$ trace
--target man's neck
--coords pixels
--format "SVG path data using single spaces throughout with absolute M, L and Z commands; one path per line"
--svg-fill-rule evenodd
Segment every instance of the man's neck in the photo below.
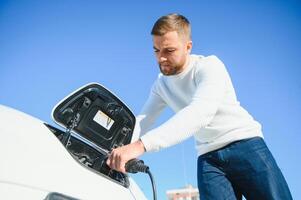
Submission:
M 186 70 L 187 66 L 188 67 L 190 63 L 190 54 L 188 54 L 186 58 L 186 60 L 184 64 L 180 73 L 179 74 Z

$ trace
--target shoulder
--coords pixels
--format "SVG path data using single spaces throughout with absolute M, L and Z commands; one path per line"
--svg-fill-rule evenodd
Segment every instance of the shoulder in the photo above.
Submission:
M 195 72 L 206 71 L 210 70 L 208 71 L 224 70 L 225 68 L 224 63 L 215 55 L 206 56 L 192 55 L 192 57 L 195 63 Z
M 163 83 L 161 82 L 164 82 L 165 77 L 164 76 L 162 73 L 159 73 L 157 77 L 157 78 L 154 83 L 155 85 L 159 85 Z
M 196 61 L 197 64 L 223 64 L 223 62 L 215 55 L 204 56 L 202 55 L 193 55 L 195 54 L 191 55 L 191 58 Z
M 151 89 L 152 93 L 159 93 L 160 89 L 164 83 L 164 75 L 160 73 L 159 73 L 156 79 L 153 83 Z
M 197 57 L 197 62 L 195 63 L 194 72 L 194 76 L 196 80 L 196 82 L 200 82 L 202 80 L 207 79 L 214 80 L 218 79 L 223 80 L 227 75 L 228 74 L 225 66 L 221 60 L 215 55 L 209 55 L 211 56 L 207 56 Z

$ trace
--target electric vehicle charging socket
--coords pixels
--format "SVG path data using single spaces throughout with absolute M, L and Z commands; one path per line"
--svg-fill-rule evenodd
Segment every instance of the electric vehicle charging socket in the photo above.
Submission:
M 69 142 L 74 133 L 79 139 L 80 137 L 103 155 L 99 158 L 102 162 L 98 162 L 102 165 L 97 168 L 103 173 L 108 176 L 110 176 L 111 172 L 105 162 L 108 154 L 111 150 L 119 146 L 129 144 L 131 140 L 136 120 L 134 115 L 126 105 L 110 91 L 98 83 L 90 83 L 80 88 L 59 102 L 54 108 L 52 112 L 52 117 L 55 122 L 66 129 L 63 140 L 63 144 L 67 148 L 71 145 L 71 141 Z M 144 165 L 143 161 L 136 159 L 129 161 L 126 165 L 126 171 L 130 173 L 144 172 L 149 174 L 152 182 L 154 194 L 154 199 L 156 199 L 156 194 L 154 181 L 148 166 Z M 127 175 L 118 175 L 121 176 L 125 176 L 125 180 Z M 129 187 L 126 183 L 125 187 Z M 92 167 L 95 164 L 91 163 Z

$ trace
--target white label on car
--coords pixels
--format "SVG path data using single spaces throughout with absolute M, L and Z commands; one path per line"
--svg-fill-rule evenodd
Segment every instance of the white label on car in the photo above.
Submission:
M 104 113 L 103 112 L 99 110 L 94 117 L 93 120 L 100 125 L 108 130 L 110 130 L 111 126 L 114 124 L 114 120 L 112 119 Z

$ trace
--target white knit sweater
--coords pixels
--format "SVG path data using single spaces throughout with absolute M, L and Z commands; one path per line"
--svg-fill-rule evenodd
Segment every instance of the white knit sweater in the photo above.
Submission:
M 178 143 L 188 138 L 193 135 L 196 141 L 196 148 L 199 155 L 218 149 L 232 142 L 257 136 L 263 137 L 261 130 L 261 125 L 256 121 L 252 117 L 245 109 L 241 107 L 238 101 L 228 73 L 223 63 L 215 56 L 210 56 L 206 57 L 194 55 L 190 55 L 189 64 L 180 74 L 169 76 L 159 75 L 151 90 L 150 95 L 137 119 L 136 125 L 133 138 L 137 138 L 141 134 L 141 139 L 147 151 L 156 151 Z M 165 106 L 170 106 L 176 114 L 167 121 L 158 127 L 150 130 L 151 126 L 154 122 Z

